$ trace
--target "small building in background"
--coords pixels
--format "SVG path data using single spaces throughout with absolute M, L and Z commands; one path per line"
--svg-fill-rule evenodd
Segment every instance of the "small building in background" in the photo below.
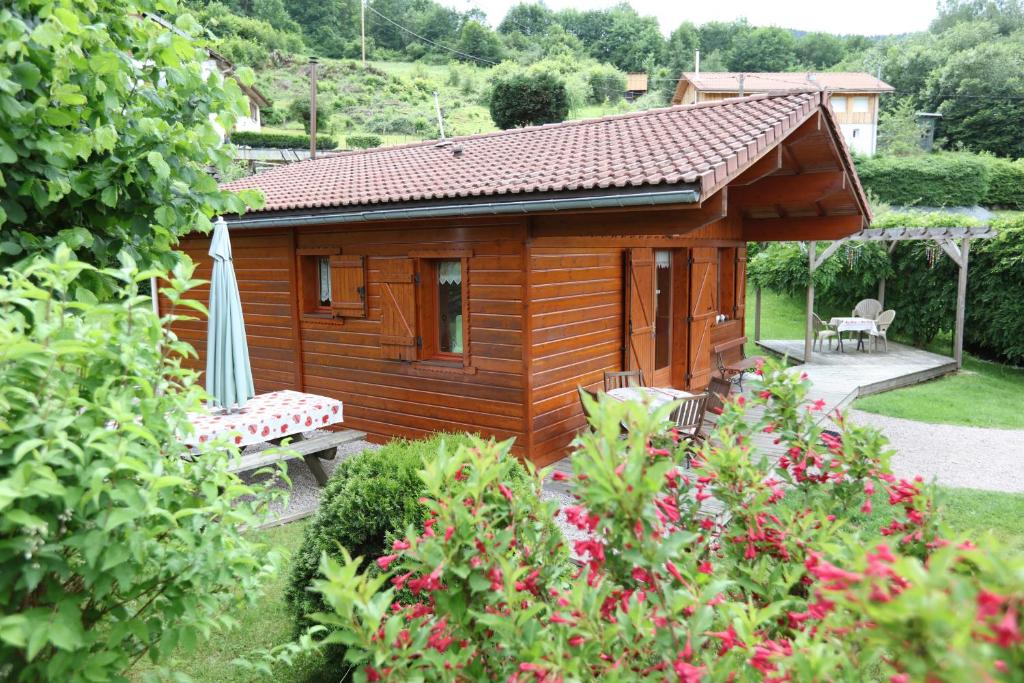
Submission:
M 736 97 L 763 94 L 784 94 L 790 92 L 826 91 L 830 94 L 830 102 L 848 147 L 854 152 L 866 155 L 875 155 L 877 144 L 877 130 L 880 94 L 895 91 L 892 86 L 867 73 L 859 72 L 802 72 L 798 73 L 776 72 L 743 73 L 735 72 L 684 72 L 679 82 L 672 100 L 672 104 L 689 104 L 697 102 L 713 101 Z
M 627 74 L 626 87 L 624 96 L 629 103 L 648 93 L 648 75 L 645 73 L 635 72 Z

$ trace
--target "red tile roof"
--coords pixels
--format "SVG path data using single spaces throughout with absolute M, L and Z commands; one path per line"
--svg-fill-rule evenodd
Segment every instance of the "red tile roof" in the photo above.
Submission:
M 757 72 L 753 73 L 725 72 L 684 72 L 683 77 L 701 91 L 733 93 L 738 92 L 740 75 L 744 76 L 744 89 L 746 93 L 777 93 L 819 90 L 823 88 L 838 92 L 890 92 L 895 90 L 892 86 L 865 72 Z
M 351 152 L 295 163 L 225 184 L 226 189 L 258 188 L 266 197 L 265 211 L 336 207 L 364 207 L 400 202 L 686 184 L 698 184 L 703 200 L 820 108 L 820 92 L 754 97 L 695 104 L 455 138 L 443 146 L 430 142 Z

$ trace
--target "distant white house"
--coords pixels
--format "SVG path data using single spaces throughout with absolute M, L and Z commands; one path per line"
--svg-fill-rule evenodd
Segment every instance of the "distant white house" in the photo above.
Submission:
M 876 153 L 879 98 L 881 94 L 894 91 L 892 86 L 869 74 L 861 72 L 766 72 L 750 73 L 728 72 L 684 72 L 679 82 L 672 100 L 673 104 L 679 104 L 719 100 L 739 96 L 741 88 L 744 96 L 759 94 L 779 94 L 820 90 L 829 92 L 831 105 L 849 148 L 859 154 L 872 155 Z
M 236 121 L 235 131 L 257 132 L 261 131 L 261 108 L 270 106 L 270 102 L 257 88 L 245 84 L 240 80 L 234 77 L 235 65 L 226 57 L 211 48 L 205 47 L 208 57 L 202 64 L 202 75 L 204 79 L 215 71 L 219 71 L 225 78 L 233 78 L 246 97 L 249 109 L 249 116 L 240 116 Z M 168 30 L 173 32 L 190 40 L 195 39 L 158 15 L 146 13 L 145 16 Z

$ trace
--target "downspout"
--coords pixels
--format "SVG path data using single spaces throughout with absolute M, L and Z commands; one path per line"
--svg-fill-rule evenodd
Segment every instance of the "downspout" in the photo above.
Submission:
M 243 228 L 283 227 L 288 226 L 427 218 L 518 214 L 611 208 L 619 208 L 676 204 L 694 204 L 700 201 L 700 192 L 695 189 L 588 197 L 477 203 L 395 209 L 388 209 L 245 218 L 245 216 L 227 221 L 232 227 Z

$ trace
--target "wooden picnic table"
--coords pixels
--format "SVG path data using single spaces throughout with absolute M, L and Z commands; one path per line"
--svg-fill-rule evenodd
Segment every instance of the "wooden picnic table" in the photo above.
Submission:
M 644 402 L 654 410 L 672 401 L 693 396 L 692 393 L 672 388 L 630 386 L 613 389 L 606 395 L 621 401 L 639 401 Z
M 291 438 L 288 448 L 292 453 L 268 453 L 264 451 L 243 455 L 232 463 L 229 470 L 236 472 L 251 470 L 285 459 L 302 457 L 321 486 L 326 483 L 327 477 L 320 460 L 333 458 L 339 445 L 366 437 L 365 433 L 352 430 L 320 433 L 308 439 L 303 439 L 303 433 L 343 423 L 343 403 L 339 400 L 319 395 L 287 390 L 258 394 L 237 411 L 210 413 L 189 413 L 189 420 L 193 426 L 193 433 L 183 438 L 183 443 L 192 447 L 223 437 L 241 448 L 261 444 L 279 445 L 284 439 Z
M 841 340 L 841 334 L 844 332 L 857 332 L 857 349 L 867 351 L 866 346 L 864 343 L 864 333 L 872 334 L 877 332 L 876 320 L 862 317 L 837 316 L 830 319 L 829 326 L 835 328 Z M 842 348 L 841 342 L 836 351 L 843 349 Z

